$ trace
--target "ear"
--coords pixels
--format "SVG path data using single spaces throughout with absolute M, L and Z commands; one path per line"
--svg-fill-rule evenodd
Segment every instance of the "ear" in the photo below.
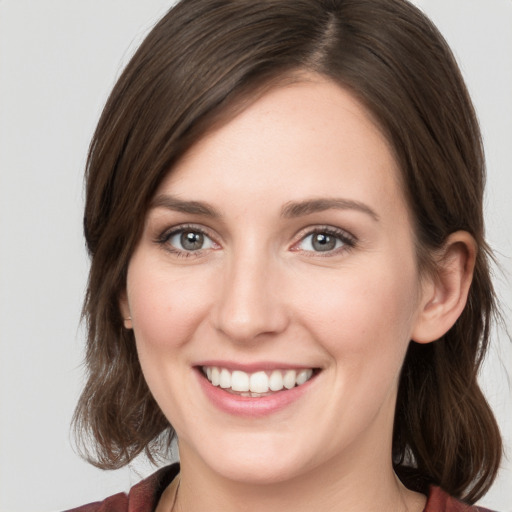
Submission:
M 127 329 L 132 329 L 133 327 L 131 315 L 126 290 L 124 290 L 119 297 L 119 306 L 121 315 L 123 319 L 124 327 Z
M 477 246 L 475 240 L 468 232 L 458 231 L 449 236 L 439 253 L 437 261 L 437 270 L 433 276 L 426 280 L 423 287 L 419 313 L 411 337 L 414 342 L 425 343 L 435 341 L 445 334 L 454 324 L 459 317 L 465 307 L 473 275 L 477 251 Z

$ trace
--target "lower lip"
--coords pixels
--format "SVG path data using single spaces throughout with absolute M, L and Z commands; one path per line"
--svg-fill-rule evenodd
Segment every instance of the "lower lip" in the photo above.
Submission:
M 277 412 L 285 408 L 300 399 L 308 390 L 312 383 L 316 378 L 316 374 L 305 383 L 288 390 L 286 389 L 267 396 L 259 397 L 245 397 L 230 393 L 219 387 L 212 385 L 204 375 L 200 369 L 196 369 L 200 385 L 211 403 L 221 410 L 232 415 L 248 417 L 260 417 L 269 415 Z

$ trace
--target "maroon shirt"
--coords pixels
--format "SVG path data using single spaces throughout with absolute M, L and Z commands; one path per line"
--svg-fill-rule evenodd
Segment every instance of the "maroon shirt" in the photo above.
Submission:
M 179 472 L 179 465 L 175 464 L 161 469 L 149 477 L 143 480 L 130 489 L 129 494 L 121 493 L 114 495 L 101 502 L 96 502 L 66 511 L 67 512 L 154 512 L 162 493 Z M 450 496 L 438 487 L 431 486 L 424 512 L 493 512 L 481 507 L 467 505 Z

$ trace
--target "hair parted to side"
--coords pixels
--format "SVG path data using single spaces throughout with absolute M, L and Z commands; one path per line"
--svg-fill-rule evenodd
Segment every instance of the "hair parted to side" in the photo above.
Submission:
M 151 458 L 165 452 L 174 432 L 149 392 L 139 364 L 132 331 L 124 330 L 118 300 L 124 292 L 128 263 L 141 234 L 148 205 L 159 184 L 183 153 L 218 122 L 228 119 L 265 89 L 288 80 L 299 80 L 302 72 L 320 73 L 349 90 L 369 109 L 393 148 L 402 173 L 403 188 L 415 222 L 418 262 L 423 272 L 436 272 L 432 255 L 453 231 L 466 230 L 474 236 L 479 249 L 467 306 L 453 328 L 441 340 L 425 345 L 411 343 L 404 364 L 399 387 L 393 442 L 393 457 L 397 473 L 408 485 L 421 491 L 431 482 L 472 503 L 488 490 L 498 470 L 501 454 L 501 439 L 495 419 L 477 383 L 477 373 L 489 341 L 491 323 L 496 306 L 489 268 L 489 253 L 484 237 L 482 204 L 485 175 L 481 138 L 474 110 L 456 63 L 444 39 L 422 12 L 404 0 L 185 0 L 174 6 L 149 34 L 127 66 L 110 95 L 89 148 L 86 177 L 85 235 L 92 262 L 83 313 L 88 327 L 86 362 L 89 377 L 75 413 L 74 424 L 86 458 L 101 468 L 122 467 L 144 450 Z

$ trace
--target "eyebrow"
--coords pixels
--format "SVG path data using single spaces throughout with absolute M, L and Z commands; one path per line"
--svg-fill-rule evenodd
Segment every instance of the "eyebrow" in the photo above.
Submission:
M 221 216 L 220 212 L 210 205 L 206 203 L 197 201 L 187 200 L 181 200 L 176 197 L 162 194 L 155 197 L 151 203 L 149 208 L 155 208 L 162 207 L 167 209 L 184 213 L 200 215 L 213 218 L 220 218 Z
M 296 218 L 331 209 L 348 210 L 354 210 L 359 211 L 368 215 L 376 221 L 380 221 L 377 213 L 364 203 L 358 201 L 341 198 L 319 198 L 299 201 L 288 202 L 282 209 L 281 216 L 285 218 Z M 205 202 L 189 200 L 183 200 L 173 196 L 163 194 L 155 197 L 151 203 L 149 208 L 156 208 L 160 207 L 179 212 L 204 216 L 212 218 L 222 218 L 221 214 L 217 209 Z
M 376 221 L 379 221 L 379 216 L 375 211 L 365 204 L 361 202 L 353 200 L 341 198 L 319 198 L 295 202 L 290 202 L 285 205 L 282 210 L 282 216 L 286 218 L 293 218 L 307 215 L 331 209 L 348 210 L 354 210 L 359 211 L 368 215 Z

